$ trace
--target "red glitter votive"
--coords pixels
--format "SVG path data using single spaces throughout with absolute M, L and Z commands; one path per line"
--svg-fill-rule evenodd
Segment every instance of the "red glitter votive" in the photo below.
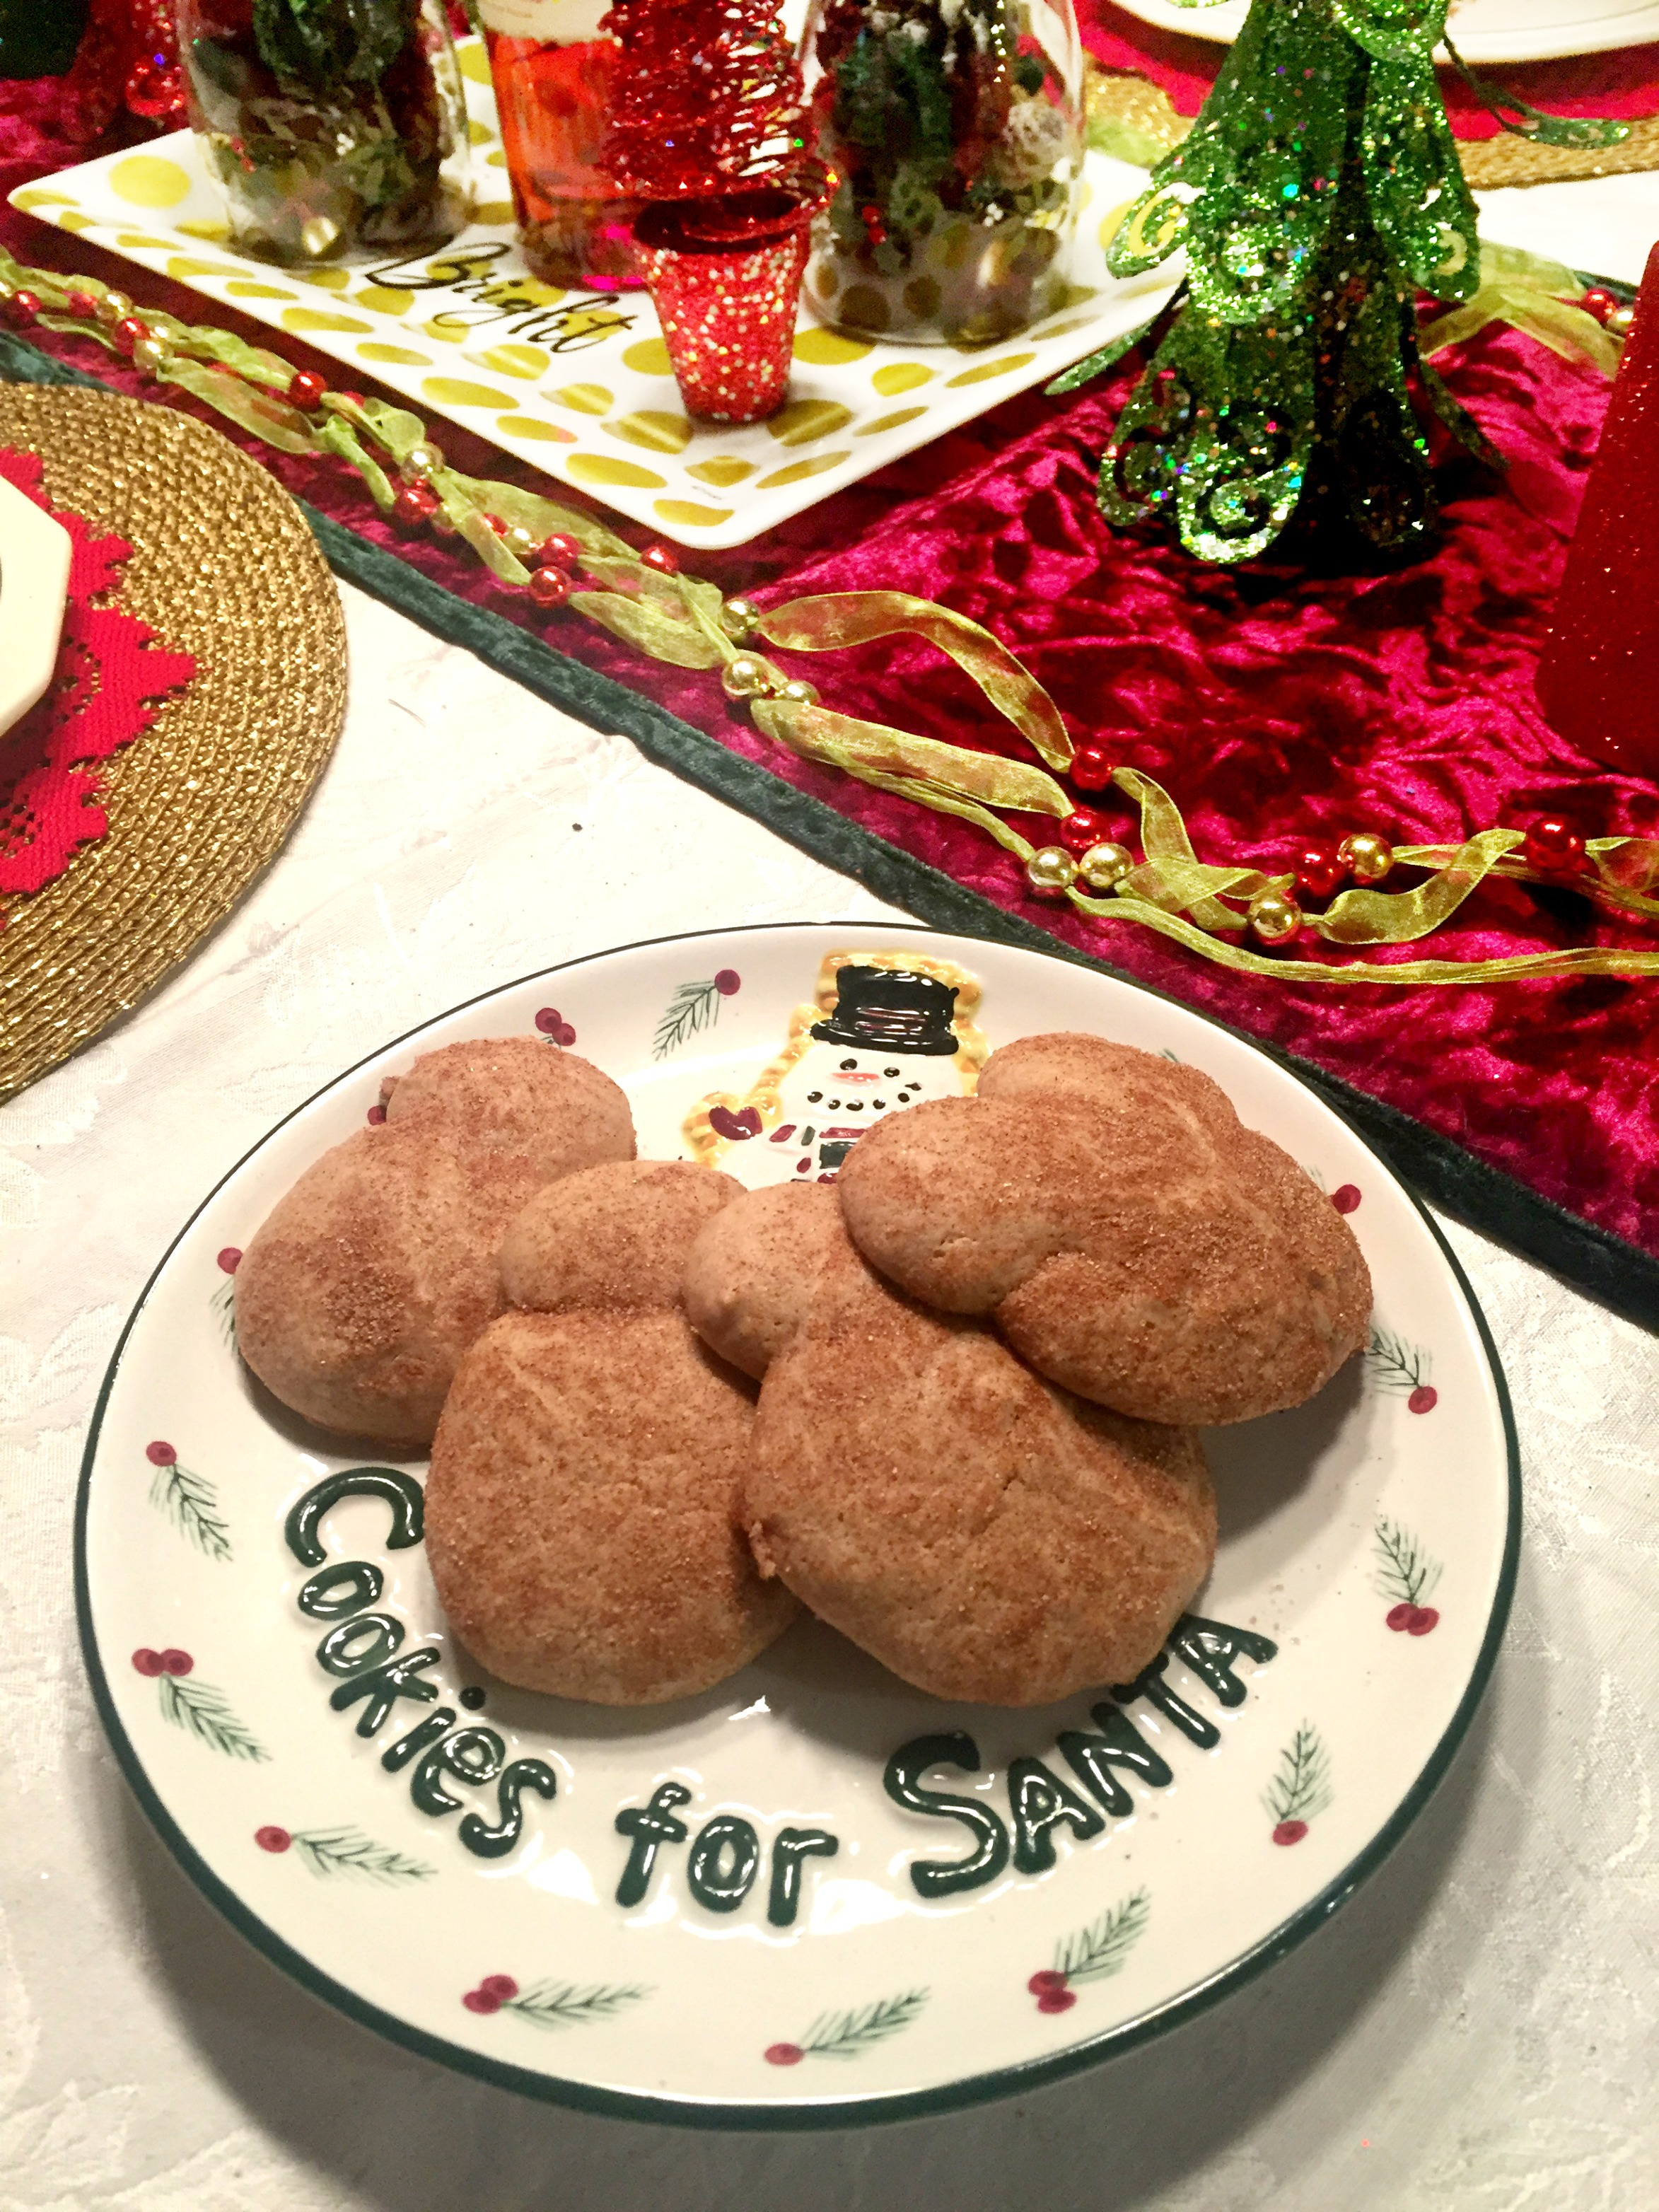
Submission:
M 656 307 L 672 365 L 688 412 L 697 419 L 732 423 L 762 421 L 782 406 L 787 386 L 798 301 L 806 262 L 812 219 L 824 201 L 823 181 L 815 179 L 798 186 L 772 187 L 706 200 L 654 203 L 639 217 L 633 234 L 636 257 Z

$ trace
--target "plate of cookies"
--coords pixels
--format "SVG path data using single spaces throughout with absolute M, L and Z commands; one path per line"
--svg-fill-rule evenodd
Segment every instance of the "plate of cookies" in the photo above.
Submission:
M 273 1960 L 337 2008 L 420 2053 L 530 2094 L 645 2118 L 738 2127 L 841 2125 L 949 2108 L 1086 2067 L 1210 2004 L 1324 1922 L 1410 1825 L 1466 1730 L 1502 1637 L 1519 1540 L 1516 1449 L 1498 1361 L 1470 1291 L 1431 1220 L 1358 1135 L 1292 1073 L 1209 1020 L 1127 981 L 1024 950 L 891 924 L 743 928 L 613 950 L 497 989 L 373 1054 L 277 1127 L 210 1195 L 158 1267 L 111 1363 L 82 1468 L 76 1565 L 83 1646 L 105 1727 L 147 1813 L 198 1887 Z

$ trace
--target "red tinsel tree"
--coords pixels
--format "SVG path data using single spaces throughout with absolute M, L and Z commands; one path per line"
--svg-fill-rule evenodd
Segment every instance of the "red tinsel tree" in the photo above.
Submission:
M 612 82 L 612 118 L 606 165 L 630 195 L 649 200 L 707 198 L 781 183 L 798 174 L 808 149 L 800 70 L 772 0 L 616 0 L 603 26 L 619 40 L 621 50 Z

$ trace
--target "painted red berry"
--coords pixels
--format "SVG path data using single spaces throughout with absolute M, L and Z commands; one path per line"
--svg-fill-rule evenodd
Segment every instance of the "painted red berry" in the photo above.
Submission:
M 538 605 L 550 611 L 562 607 L 569 597 L 571 584 L 570 574 L 562 568 L 550 565 L 537 568 L 532 574 L 528 586 L 531 596 Z
M 69 291 L 65 297 L 65 311 L 70 315 L 81 319 L 95 319 L 98 303 L 96 295 L 82 289 L 76 288 Z
M 1412 1603 L 1402 1601 L 1391 1607 L 1386 1617 L 1386 1624 L 1390 1630 L 1399 1633 L 1407 1632 L 1417 1608 Z
M 175 1448 L 167 1442 L 156 1440 L 146 1447 L 146 1455 L 151 1463 L 159 1467 L 169 1467 L 176 1464 L 177 1455 Z
M 320 404 L 327 387 L 325 377 L 315 371 L 301 370 L 295 373 L 288 388 L 287 397 L 291 404 L 304 411 L 312 411 Z
M 438 512 L 441 502 L 425 483 L 411 483 L 401 487 L 394 498 L 392 513 L 394 520 L 402 529 L 415 530 L 426 526 Z
M 1045 1993 L 1036 1999 L 1036 2008 L 1042 2014 L 1057 2014 L 1070 2008 L 1077 2001 L 1076 1994 L 1066 1988 Z
M 581 548 L 574 538 L 564 532 L 555 532 L 542 541 L 534 556 L 538 567 L 550 567 L 573 571 L 579 566 L 581 559 Z
M 139 316 L 129 315 L 117 322 L 111 334 L 112 339 L 118 350 L 130 356 L 137 343 L 151 335 L 148 325 Z
M 194 1662 L 191 1655 L 177 1648 L 170 1647 L 160 1653 L 161 1671 L 169 1675 L 181 1677 L 188 1674 L 193 1670 Z
M 553 1034 L 553 1040 L 560 1048 L 568 1049 L 574 1045 L 576 1039 L 575 1027 L 568 1023 L 562 1023 L 559 1027 Z
M 1592 287 L 1585 292 L 1578 303 L 1583 311 L 1593 316 L 1597 321 L 1605 324 L 1608 317 L 1620 304 L 1612 293 L 1601 287 Z
M 1106 789 L 1110 786 L 1114 765 L 1103 747 L 1095 743 L 1087 743 L 1079 748 L 1074 755 L 1069 773 L 1071 781 L 1080 791 L 1093 791 Z
M 1432 1410 L 1437 1403 L 1437 1391 L 1431 1385 L 1419 1385 L 1411 1392 L 1407 1401 L 1408 1409 L 1413 1414 L 1425 1414 Z
M 1562 817 L 1546 816 L 1534 822 L 1526 833 L 1522 851 L 1526 861 L 1534 867 L 1546 872 L 1569 872 L 1577 868 L 1583 857 L 1584 842 Z
M 1298 890 L 1316 899 L 1328 899 L 1346 879 L 1347 868 L 1333 848 L 1312 843 L 1297 849 L 1292 863 Z
M 801 2062 L 805 2054 L 799 2046 L 789 2042 L 780 2042 L 769 2046 L 763 2054 L 766 2063 L 780 2066 L 793 2066 Z
M 1407 1632 L 1414 1637 L 1420 1637 L 1431 1632 L 1437 1624 L 1440 1617 L 1437 1610 L 1432 1607 L 1417 1607 L 1412 1609 L 1412 1616 L 1407 1626 Z
M 1080 855 L 1095 845 L 1110 840 L 1114 825 L 1105 815 L 1094 809 L 1079 808 L 1060 823 L 1059 833 L 1060 841 L 1070 852 Z
M 162 1655 L 149 1648 L 142 1647 L 132 1653 L 132 1666 L 142 1675 L 151 1678 L 158 1676 L 164 1671 Z
M 228 1274 L 234 1274 L 240 1264 L 242 1255 L 241 1248 L 227 1247 L 222 1249 L 216 1255 L 216 1262 L 221 1271 Z
M 1298 1820 L 1290 1820 L 1279 1822 L 1273 1830 L 1272 1839 L 1275 1844 L 1284 1846 L 1296 1844 L 1308 1834 L 1308 1822 Z
M 255 1832 L 254 1838 L 257 1845 L 264 1851 L 275 1854 L 285 1853 L 290 1847 L 292 1840 L 289 1832 L 278 1826 L 270 1825 L 259 1827 Z
M 1358 1187 L 1352 1184 L 1344 1184 L 1331 1194 L 1331 1201 L 1338 1212 L 1346 1215 L 1355 1212 L 1361 1204 L 1361 1193 Z
M 474 2014 L 490 2014 L 501 2010 L 502 2000 L 481 1987 L 465 1992 L 462 2000 L 464 2006 Z
M 366 1121 L 372 1126 L 380 1126 L 386 1121 L 386 1109 L 384 1104 L 377 1103 L 367 1109 Z
M 33 322 L 41 312 L 42 303 L 39 295 L 27 289 L 19 289 L 13 294 L 5 304 L 8 319 L 15 325 L 27 326 Z
M 507 2002 L 519 1995 L 519 1985 L 512 1977 L 502 1974 L 484 1977 L 478 1986 L 482 1991 L 502 2002 Z
M 1064 1972 L 1053 1969 L 1040 1971 L 1030 1977 L 1028 1982 L 1028 1990 L 1034 1995 L 1039 1996 L 1065 1989 L 1067 1984 L 1067 1977 Z
M 716 973 L 713 980 L 714 990 L 722 997 L 729 997 L 739 991 L 741 980 L 738 972 L 729 969 L 723 969 Z
M 677 574 L 680 565 L 678 556 L 667 547 L 659 543 L 649 545 L 643 550 L 639 556 L 641 564 L 666 575 Z
M 556 1009 L 544 1008 L 538 1012 L 535 1019 L 535 1027 L 544 1035 L 554 1036 L 562 1024 L 562 1017 Z

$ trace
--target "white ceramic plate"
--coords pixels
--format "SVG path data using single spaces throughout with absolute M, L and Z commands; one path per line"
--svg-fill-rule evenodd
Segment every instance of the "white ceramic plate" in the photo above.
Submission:
M 1659 40 L 1659 6 L 1648 0 L 1453 0 L 1447 27 L 1464 60 L 1474 65 L 1554 58 L 1598 52 Z M 1115 0 L 1127 14 L 1156 27 L 1227 45 L 1239 34 L 1248 13 L 1248 0 L 1219 0 L 1219 4 L 1182 6 L 1171 0 Z M 1449 59 L 1442 48 L 1436 57 L 1443 63 Z
M 447 416 L 661 534 L 693 547 L 738 545 L 1060 370 L 1149 318 L 1174 287 L 1178 264 L 1125 283 L 1105 272 L 1103 222 L 1144 188 L 1145 173 L 1097 153 L 1087 155 L 1066 306 L 1019 337 L 979 349 L 888 344 L 833 333 L 802 305 L 788 403 L 769 422 L 742 428 L 691 424 L 685 416 L 648 295 L 565 294 L 530 281 L 514 238 L 494 97 L 481 45 L 471 40 L 459 48 L 475 144 L 474 222 L 442 250 L 359 266 L 288 271 L 231 252 L 221 202 L 188 131 L 64 171 L 13 192 L 13 204 L 199 292 L 211 310 L 228 306 L 307 343 L 406 398 L 425 417 Z
M 1494 1656 L 1510 1593 L 1519 1523 L 1514 1446 L 1495 1352 L 1455 1263 L 1413 1200 L 1346 1124 L 1261 1053 L 1172 1002 L 1055 958 L 897 927 L 797 926 L 669 939 L 607 953 L 497 990 L 374 1054 L 280 1125 L 211 1194 L 163 1261 L 121 1340 L 101 1396 L 83 1469 L 77 1566 L 84 1650 L 106 1729 L 142 1802 L 193 1880 L 265 1954 L 320 1996 L 407 2046 L 519 2090 L 602 2110 L 713 2124 L 805 2126 L 935 2110 L 1072 2071 L 1176 2021 L 1273 1960 L 1328 1917 L 1406 1829 L 1465 1729 Z M 1212 1437 L 1224 1534 L 1195 1632 L 1144 1693 L 1112 1708 L 1102 1689 L 1041 1711 L 952 1707 L 910 1690 L 826 1629 L 806 1622 L 720 1689 L 666 1708 L 621 1711 L 538 1698 L 484 1679 L 447 1635 L 415 1534 L 420 1466 L 398 1465 L 325 1510 L 319 1484 L 364 1463 L 284 1415 L 252 1386 L 232 1345 L 234 1256 L 296 1175 L 374 1109 L 381 1078 L 439 1042 L 526 1031 L 589 1055 L 629 1088 L 645 1155 L 677 1156 L 687 1110 L 711 1090 L 740 1093 L 770 1059 L 833 950 L 951 960 L 983 982 L 981 1025 L 992 1045 L 1044 1029 L 1086 1028 L 1203 1066 L 1330 1192 L 1363 1240 L 1379 1300 L 1372 1347 L 1307 1407 Z M 924 1899 L 912 1876 L 1008 1838 L 1016 1762 L 1073 1790 L 1079 1817 L 1027 1835 L 992 1875 Z M 541 1760 L 557 1794 L 524 1796 L 517 1839 L 489 1856 L 501 1784 L 456 1782 L 455 1767 Z M 904 1747 L 956 1732 L 972 1739 L 925 1783 L 970 1810 L 906 1809 L 884 1783 Z M 1118 1765 L 1119 1817 L 1106 1818 L 1060 1741 L 1109 1729 L 1139 1765 Z M 665 1786 L 673 1824 L 635 1902 L 617 1902 L 645 1806 Z M 397 1641 L 417 1662 L 381 1724 L 360 1674 Z M 765 1139 L 732 1142 L 723 1165 L 758 1175 Z M 834 1856 L 779 1848 L 785 1829 L 836 1838 Z M 753 1844 L 753 1886 L 731 1877 Z M 352 1630 L 353 1606 L 386 1617 Z

